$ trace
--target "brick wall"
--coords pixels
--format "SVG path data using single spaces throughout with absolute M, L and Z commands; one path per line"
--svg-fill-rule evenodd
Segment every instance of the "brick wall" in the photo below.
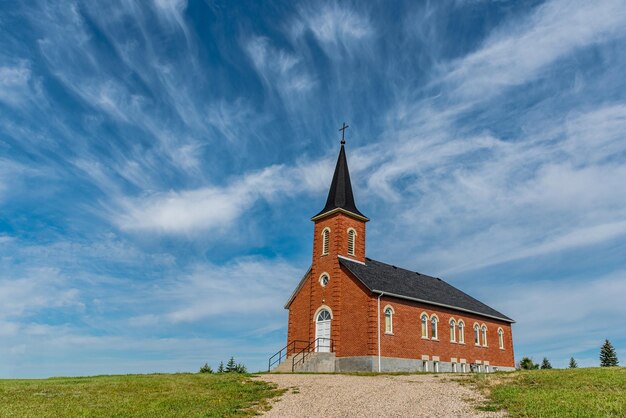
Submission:
M 419 359 L 422 355 L 439 356 L 440 360 L 449 362 L 451 358 L 465 358 L 469 364 L 478 361 L 489 361 L 491 365 L 497 366 L 514 367 L 514 356 L 511 325 L 507 322 L 500 321 L 441 307 L 383 296 L 381 300 L 381 355 L 388 357 L 413 358 Z M 438 341 L 430 339 L 430 321 L 429 325 L 429 339 L 422 339 L 420 316 L 422 312 L 426 312 L 430 318 L 432 314 L 436 314 L 439 319 L 438 326 Z M 452 317 L 457 321 L 463 320 L 465 324 L 465 344 L 458 343 L 458 328 L 456 342 L 451 342 L 449 321 Z M 487 347 L 474 345 L 474 323 L 487 325 Z M 384 308 L 389 305 L 394 309 L 393 322 L 393 335 L 385 334 L 384 321 Z M 504 350 L 500 349 L 497 331 L 498 327 L 502 328 L 504 332 Z

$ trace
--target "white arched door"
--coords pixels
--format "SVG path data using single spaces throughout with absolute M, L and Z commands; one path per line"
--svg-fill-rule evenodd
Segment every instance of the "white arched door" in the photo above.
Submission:
M 330 352 L 331 346 L 331 342 L 330 338 L 331 334 L 331 316 L 329 311 L 323 308 L 318 314 L 316 320 L 316 339 L 317 341 L 315 349 L 316 352 Z

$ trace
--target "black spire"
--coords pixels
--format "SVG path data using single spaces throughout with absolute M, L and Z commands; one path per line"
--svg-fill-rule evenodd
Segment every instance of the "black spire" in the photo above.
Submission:
M 323 210 L 313 217 L 314 219 L 326 213 L 337 209 L 341 209 L 363 218 L 367 219 L 356 207 L 352 190 L 345 150 L 344 145 L 345 142 L 342 137 L 341 146 L 326 204 Z

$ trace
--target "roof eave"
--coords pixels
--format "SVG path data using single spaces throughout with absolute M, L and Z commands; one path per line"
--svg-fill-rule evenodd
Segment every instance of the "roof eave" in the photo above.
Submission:
M 331 210 L 326 212 L 321 213 L 311 218 L 312 221 L 316 221 L 324 217 L 332 215 L 332 214 L 340 212 L 352 217 L 358 220 L 360 220 L 364 222 L 368 222 L 369 218 L 366 217 L 349 211 L 342 208 L 335 208 Z
M 499 320 L 511 323 L 516 323 L 514 319 L 500 317 L 483 313 L 478 312 L 471 310 L 454 306 L 411 297 L 392 293 L 375 289 L 371 289 L 372 292 L 394 297 L 402 299 L 414 301 L 432 305 L 444 307 L 456 310 L 470 313 L 481 316 Z

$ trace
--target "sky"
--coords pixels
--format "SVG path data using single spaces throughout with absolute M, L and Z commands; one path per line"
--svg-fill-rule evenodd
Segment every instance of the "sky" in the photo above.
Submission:
M 513 330 L 516 357 L 549 358 L 555 367 L 565 367 L 572 355 L 581 366 L 598 366 L 599 347 L 607 337 L 626 363 L 626 1 L 611 0 L 491 1 L 235 2 L 178 0 L 82 2 L 61 0 L 19 2 L 0 0 L 0 377 L 34 377 L 128 373 L 195 371 L 207 361 L 213 367 L 233 356 L 254 371 L 266 367 L 268 357 L 286 344 L 287 311 L 282 308 L 311 262 L 313 225 L 309 218 L 323 208 L 339 146 L 341 124 L 347 121 L 346 147 L 357 206 L 368 218 L 367 255 L 372 258 L 439 277 L 516 320 Z

